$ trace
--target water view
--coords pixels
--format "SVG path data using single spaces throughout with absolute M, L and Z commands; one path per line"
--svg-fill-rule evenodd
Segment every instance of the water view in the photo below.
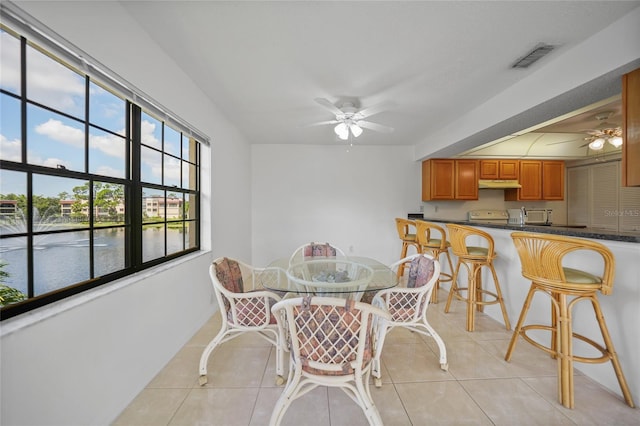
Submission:
M 89 230 L 57 234 L 39 235 L 34 238 L 34 277 L 35 295 L 39 295 L 89 279 Z M 95 275 L 100 276 L 120 270 L 125 267 L 125 231 L 121 229 L 98 229 L 94 230 L 95 266 Z M 23 237 L 1 239 L 0 260 L 6 264 L 3 268 L 9 275 L 4 283 L 27 294 L 27 239 Z M 143 250 L 144 262 L 164 256 L 164 228 L 145 228 L 143 232 Z M 167 229 L 167 253 L 173 253 L 183 250 L 183 231 L 175 229 Z

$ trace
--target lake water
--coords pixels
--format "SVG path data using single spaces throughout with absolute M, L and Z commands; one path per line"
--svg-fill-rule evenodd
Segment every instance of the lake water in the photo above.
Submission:
M 80 282 L 90 279 L 89 266 L 89 231 L 78 231 L 69 233 L 38 236 L 34 238 L 34 278 L 35 296 Z M 125 265 L 124 231 L 112 229 L 95 230 L 94 249 L 95 275 L 100 276 L 123 269 Z M 3 269 L 10 274 L 4 283 L 18 289 L 26 294 L 27 278 L 26 238 L 10 238 L 1 240 L 0 259 L 7 264 Z M 162 229 L 148 228 L 143 231 L 143 260 L 147 261 L 164 256 L 164 233 Z M 174 253 L 183 250 L 183 231 L 172 229 L 167 229 L 167 252 Z

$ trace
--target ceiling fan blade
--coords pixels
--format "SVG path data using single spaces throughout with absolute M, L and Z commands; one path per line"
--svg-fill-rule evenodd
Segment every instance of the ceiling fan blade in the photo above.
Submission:
M 341 121 L 335 120 L 328 120 L 326 121 L 318 122 L 306 125 L 306 126 L 303 127 L 310 127 L 324 125 L 332 124 L 336 124 L 340 122 Z
M 394 129 L 390 127 L 367 121 L 362 120 L 358 120 L 356 124 L 361 127 L 383 133 L 390 133 L 394 131 Z
M 395 103 L 387 101 L 389 102 L 383 102 L 361 110 L 357 113 L 360 117 L 365 118 L 386 110 L 393 108 L 395 105 Z
M 326 99 L 324 98 L 315 98 L 315 101 L 333 114 L 336 115 L 340 115 L 345 114 L 341 110 L 332 103 Z

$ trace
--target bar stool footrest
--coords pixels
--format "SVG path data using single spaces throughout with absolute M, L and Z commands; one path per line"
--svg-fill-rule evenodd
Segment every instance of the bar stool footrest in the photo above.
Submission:
M 580 340 L 590 345 L 602 353 L 602 357 L 585 357 L 572 354 L 571 359 L 578 362 L 593 364 L 600 363 L 604 363 L 610 361 L 612 358 L 611 354 L 600 344 L 582 335 L 576 333 L 572 333 L 572 338 Z M 525 333 L 529 330 L 543 330 L 551 332 L 556 331 L 553 327 L 545 325 L 535 324 L 530 324 L 522 327 L 519 333 L 522 337 L 525 340 L 534 346 L 550 354 L 553 358 L 557 358 L 560 355 L 559 352 L 534 340 Z

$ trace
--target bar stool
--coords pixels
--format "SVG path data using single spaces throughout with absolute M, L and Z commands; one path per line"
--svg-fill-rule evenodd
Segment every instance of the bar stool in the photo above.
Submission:
M 441 282 L 448 282 L 452 281 L 453 268 L 449 250 L 450 244 L 446 237 L 446 232 L 442 227 L 434 223 L 421 220 L 416 220 L 416 237 L 421 253 L 430 255 L 441 263 L 440 259 L 440 255 L 445 254 L 449 267 L 449 273 L 440 272 L 440 276 L 435 285 L 431 297 L 431 303 L 438 303 L 438 290 Z
M 416 221 L 400 218 L 395 218 L 398 235 L 402 243 L 402 247 L 400 256 L 400 260 L 406 258 L 409 246 L 415 247 L 417 253 L 421 253 L 416 237 Z M 397 275 L 400 277 L 404 275 L 405 269 L 409 267 L 409 262 L 406 263 L 398 267 Z
M 452 283 L 445 308 L 445 313 L 449 312 L 451 303 L 454 296 L 458 299 L 467 302 L 467 331 L 474 331 L 475 324 L 475 310 L 482 312 L 485 305 L 500 304 L 507 331 L 511 328 L 496 272 L 492 262 L 496 255 L 494 248 L 494 241 L 490 234 L 476 228 L 469 226 L 453 224 L 446 224 L 449 232 L 449 239 L 453 253 L 459 259 L 453 274 Z M 492 274 L 495 289 L 495 293 L 482 288 L 481 271 L 483 267 L 489 268 Z M 467 287 L 458 287 L 457 282 L 459 271 L 463 264 L 468 274 L 468 282 Z M 467 238 L 479 238 L 484 241 L 487 247 L 467 245 Z M 488 295 L 489 299 L 485 300 L 484 295 Z M 461 295 L 464 290 L 466 296 Z
M 605 246 L 594 241 L 557 235 L 515 232 L 511 235 L 521 260 L 522 274 L 526 279 L 531 280 L 531 285 L 505 357 L 506 362 L 510 360 L 519 335 L 528 342 L 556 358 L 558 365 L 558 395 L 560 403 L 567 408 L 574 408 L 573 362 L 600 363 L 611 361 L 625 400 L 630 407 L 635 407 L 603 316 L 597 296 L 599 290 L 604 296 L 612 293 L 615 263 L 612 252 Z M 572 310 L 578 302 L 587 300 L 591 302 L 604 342 L 604 347 L 592 340 L 572 331 Z M 551 325 L 533 324 L 523 325 L 533 297 L 538 292 L 548 295 L 552 303 L 551 318 Z M 578 251 L 584 256 L 588 252 L 594 252 L 602 258 L 601 267 L 602 276 L 597 276 L 587 272 L 562 266 L 565 255 Z M 573 354 L 572 339 L 578 339 L 592 346 L 602 353 L 602 357 L 584 357 Z M 549 347 L 542 345 L 525 334 L 529 330 L 546 330 L 551 332 L 551 342 Z

